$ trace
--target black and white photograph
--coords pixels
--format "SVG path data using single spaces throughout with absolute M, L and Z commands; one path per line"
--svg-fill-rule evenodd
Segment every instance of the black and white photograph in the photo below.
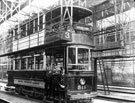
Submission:
M 0 0 L 0 103 L 135 103 L 135 28 L 135 0 Z

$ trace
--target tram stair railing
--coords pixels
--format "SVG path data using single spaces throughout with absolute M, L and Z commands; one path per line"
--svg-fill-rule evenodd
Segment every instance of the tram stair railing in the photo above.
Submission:
M 105 68 L 103 59 L 99 58 L 98 60 L 99 64 L 99 66 L 101 74 L 102 81 L 103 85 L 103 90 L 104 88 L 105 95 L 109 95 L 110 93 L 108 81 L 106 69 Z

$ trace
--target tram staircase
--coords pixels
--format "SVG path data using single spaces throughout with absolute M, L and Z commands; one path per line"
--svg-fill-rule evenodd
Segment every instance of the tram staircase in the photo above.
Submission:
M 108 82 L 107 73 L 105 68 L 103 59 L 102 59 L 99 57 L 98 59 L 100 71 L 101 72 L 101 76 L 103 85 L 103 90 L 104 88 L 105 95 L 109 95 L 110 93 Z

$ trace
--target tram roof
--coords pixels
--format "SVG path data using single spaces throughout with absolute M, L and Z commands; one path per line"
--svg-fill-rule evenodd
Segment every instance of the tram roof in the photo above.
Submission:
M 92 10 L 90 10 L 90 9 L 85 7 L 77 6 L 74 5 L 73 8 L 73 20 L 77 21 L 85 17 L 92 15 Z M 52 12 L 53 17 L 58 17 L 61 13 L 61 6 L 58 6 L 48 11 L 46 15 L 49 16 L 48 14 Z M 63 10 L 67 10 L 65 9 L 68 8 L 70 12 L 70 7 L 72 6 L 63 6 Z

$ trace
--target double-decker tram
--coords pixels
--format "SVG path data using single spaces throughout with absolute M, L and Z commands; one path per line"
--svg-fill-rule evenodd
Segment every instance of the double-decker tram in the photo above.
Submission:
M 96 96 L 96 92 L 97 86 L 96 88 L 97 76 L 96 69 L 94 69 L 94 60 L 92 57 L 92 51 L 94 48 L 92 32 L 92 27 L 84 22 L 80 22 L 85 20 L 85 18 L 92 15 L 92 11 L 84 7 L 76 6 L 70 6 L 64 5 L 66 6 L 58 6 L 46 12 L 34 17 L 28 21 L 27 20 L 20 24 L 20 28 L 17 27 L 11 30 L 10 34 L 13 34 L 10 40 L 11 48 L 9 53 L 5 54 L 9 56 L 10 60 L 11 68 L 7 71 L 8 77 L 8 86 L 14 86 L 17 93 L 22 94 L 26 94 L 33 97 L 43 97 L 45 101 L 52 101 L 55 103 L 67 103 L 79 101 L 88 102 L 92 98 Z M 16 32 L 20 30 L 22 32 Z

